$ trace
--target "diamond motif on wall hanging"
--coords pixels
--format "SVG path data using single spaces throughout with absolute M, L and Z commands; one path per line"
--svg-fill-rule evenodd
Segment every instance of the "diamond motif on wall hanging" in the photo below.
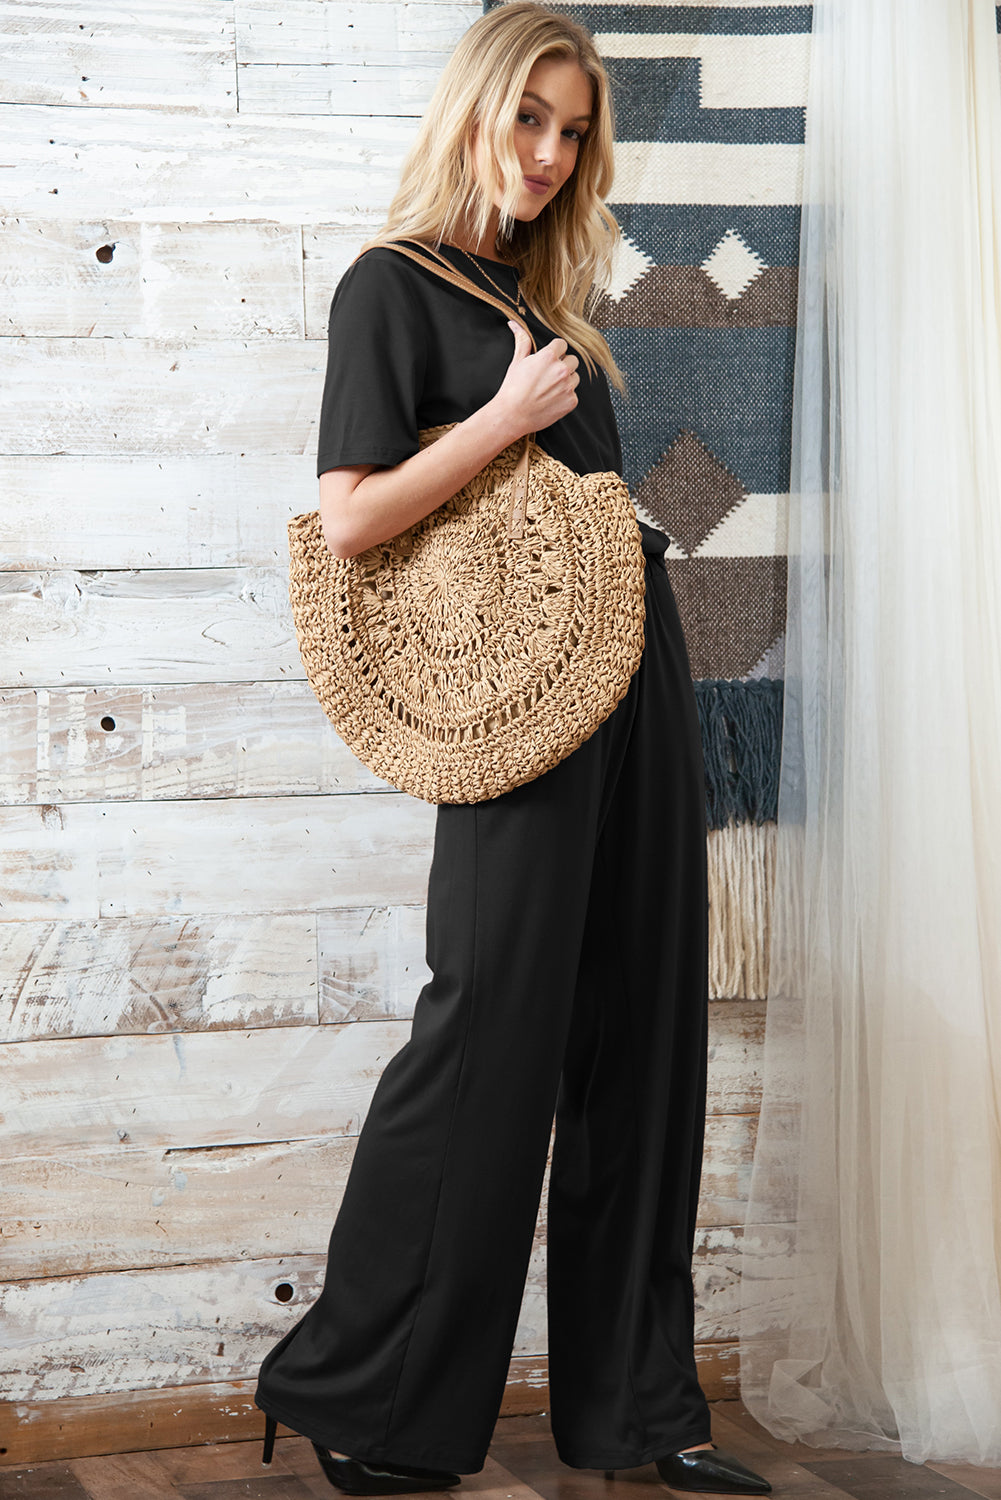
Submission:
M 684 428 L 657 465 L 644 476 L 635 490 L 635 502 L 650 518 L 652 523 L 663 530 L 687 553 L 691 554 L 735 507 L 746 497 L 746 491 L 739 481 L 690 430 Z
M 701 557 L 686 559 L 664 559 L 681 617 L 693 678 L 740 679 L 753 670 L 784 630 L 787 557 Z
M 619 302 L 655 263 L 650 257 L 637 247 L 631 239 L 623 233 L 613 252 L 611 270 L 611 280 L 606 295 L 614 303 Z
M 767 268 L 767 264 L 744 240 L 734 229 L 728 229 L 707 258 L 701 263 L 702 268 L 724 295 L 731 300 L 738 299 L 759 274 Z

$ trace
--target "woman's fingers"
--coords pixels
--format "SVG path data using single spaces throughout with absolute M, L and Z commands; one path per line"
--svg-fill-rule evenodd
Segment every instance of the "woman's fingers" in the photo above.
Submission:
M 513 320 L 508 320 L 508 326 L 512 329 L 515 341 L 512 359 L 519 359 L 527 356 L 531 351 L 531 340 L 527 331 L 522 325 Z
M 567 341 L 558 336 L 533 353 L 531 339 L 520 323 L 510 318 L 507 322 L 514 336 L 514 347 L 503 385 L 517 402 L 528 430 L 549 425 L 577 405 L 576 388 L 580 382 L 578 357 L 568 352 Z

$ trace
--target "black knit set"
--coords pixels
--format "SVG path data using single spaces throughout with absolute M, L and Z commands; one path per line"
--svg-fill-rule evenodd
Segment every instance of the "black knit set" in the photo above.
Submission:
M 552 1430 L 561 1459 L 578 1468 L 628 1468 L 710 1439 L 709 1411 L 696 1375 L 691 1262 L 703 1145 L 707 1042 L 707 927 L 705 794 L 699 725 L 684 637 L 663 560 L 667 537 L 646 525 L 646 645 L 626 695 L 592 737 L 544 775 L 487 802 L 438 805 L 427 901 L 427 961 L 432 977 L 417 996 L 411 1038 L 385 1067 L 365 1119 L 331 1237 L 324 1291 L 264 1360 L 255 1399 L 262 1409 L 316 1442 L 358 1458 L 471 1473 L 482 1469 L 505 1387 L 555 1116 L 547 1227 L 548 1350 Z M 349 267 L 333 297 L 316 472 L 344 464 L 396 464 L 418 451 L 417 429 L 465 419 L 497 393 L 515 344 L 502 313 L 393 252 L 375 248 Z M 606 378 L 581 364 L 575 411 L 535 435 L 540 446 L 579 473 L 621 469 L 621 447 Z M 516 269 L 445 245 L 441 252 L 465 274 L 516 296 Z M 540 348 L 555 335 L 529 311 L 526 318 Z

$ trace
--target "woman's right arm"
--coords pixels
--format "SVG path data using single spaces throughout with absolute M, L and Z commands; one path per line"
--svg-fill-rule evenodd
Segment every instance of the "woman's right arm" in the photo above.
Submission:
M 515 351 L 500 390 L 490 401 L 431 444 L 392 467 L 365 464 L 334 467 L 320 474 L 320 518 L 328 550 L 338 558 L 348 558 L 405 530 L 450 498 L 502 451 L 524 434 L 544 429 L 577 406 L 578 358 L 567 353 L 567 342 L 558 338 L 531 355 L 528 335 L 514 324 Z

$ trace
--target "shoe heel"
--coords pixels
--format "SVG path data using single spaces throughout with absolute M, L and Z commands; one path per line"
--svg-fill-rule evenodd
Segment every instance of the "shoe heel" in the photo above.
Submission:
M 262 1459 L 262 1466 L 271 1465 L 277 1425 L 277 1420 L 270 1416 L 266 1416 L 265 1430 Z

